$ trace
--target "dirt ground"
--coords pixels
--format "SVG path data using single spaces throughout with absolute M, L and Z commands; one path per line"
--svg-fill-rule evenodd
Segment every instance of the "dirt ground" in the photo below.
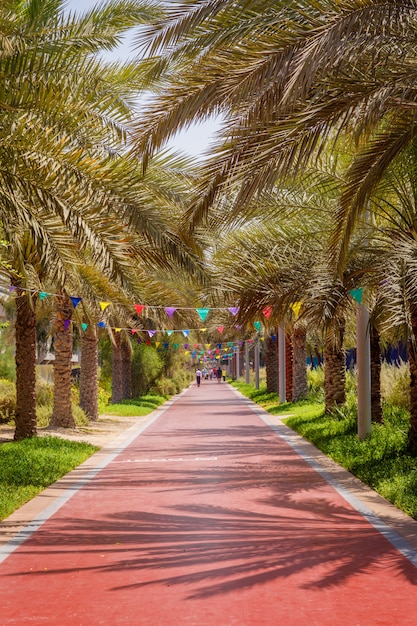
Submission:
M 103 415 L 95 422 L 90 422 L 88 426 L 78 427 L 75 429 L 53 428 L 50 427 L 38 429 L 38 436 L 55 436 L 76 441 L 84 441 L 100 447 L 104 447 L 121 434 L 135 424 L 139 424 L 149 419 L 149 416 L 119 417 L 111 415 Z M 6 424 L 0 424 L 0 443 L 13 440 L 14 432 L 14 427 Z

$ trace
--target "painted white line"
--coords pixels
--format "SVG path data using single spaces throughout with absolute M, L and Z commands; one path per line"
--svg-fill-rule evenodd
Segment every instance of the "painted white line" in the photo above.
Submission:
M 359 499 L 330 475 L 321 465 L 300 448 L 289 433 L 289 429 L 284 425 L 273 425 L 268 420 L 268 413 L 263 409 L 241 394 L 234 387 L 233 390 L 238 397 L 245 401 L 250 408 L 255 413 L 302 458 L 319 474 L 355 509 L 378 531 L 409 561 L 417 568 L 417 551 L 407 541 L 391 528 Z
M 185 458 L 181 457 L 165 458 L 156 458 L 130 459 L 118 461 L 114 463 L 147 463 L 170 462 L 182 462 L 205 461 L 214 461 L 218 460 L 218 457 L 191 457 Z
M 155 416 L 145 423 L 136 428 L 131 429 L 131 434 L 124 440 L 94 468 L 89 471 L 75 484 L 66 490 L 65 493 L 55 499 L 53 503 L 44 509 L 44 510 L 0 548 L 0 563 L 4 562 L 7 558 L 49 519 L 82 488 L 98 474 L 103 469 L 108 465 L 144 431 L 160 417 L 186 390 L 168 401 L 162 407 L 155 410 Z

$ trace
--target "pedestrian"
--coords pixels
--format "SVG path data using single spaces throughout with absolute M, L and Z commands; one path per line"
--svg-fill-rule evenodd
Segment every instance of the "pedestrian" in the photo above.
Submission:
M 217 380 L 219 384 L 221 381 L 222 374 L 222 370 L 220 366 L 217 369 L 216 373 L 217 377 Z
M 222 370 L 222 375 L 223 381 L 226 381 L 226 370 L 224 367 Z
M 195 372 L 196 377 L 197 387 L 200 387 L 202 373 L 200 369 L 197 369 Z

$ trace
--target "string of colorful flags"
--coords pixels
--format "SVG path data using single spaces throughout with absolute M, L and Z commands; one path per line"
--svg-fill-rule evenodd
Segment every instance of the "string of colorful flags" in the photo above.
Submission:
M 206 319 L 210 311 L 227 311 L 236 317 L 241 307 L 237 306 L 227 307 L 191 307 L 169 306 L 160 306 L 140 304 L 132 304 L 137 315 L 141 315 L 145 309 L 158 310 L 164 310 L 171 320 L 175 312 L 183 310 L 194 311 L 197 313 L 203 323 Z M 191 331 L 206 332 L 207 328 L 189 329 L 155 329 L 151 330 L 130 328 L 114 327 L 109 327 L 116 332 L 120 332 L 123 330 L 130 331 L 133 335 L 136 333 L 148 333 L 150 339 L 157 333 L 165 333 L 169 336 L 176 332 L 180 332 L 187 338 Z M 61 296 L 62 295 L 43 291 L 38 292 L 18 287 L 20 290 L 38 294 L 41 301 L 49 297 Z M 363 294 L 363 289 L 359 288 L 350 291 L 349 293 L 354 300 L 361 305 Z M 125 304 L 109 301 L 99 301 L 100 310 L 104 313 L 107 308 L 113 304 Z M 297 318 L 303 302 L 298 301 L 291 304 L 290 307 Z M 273 309 L 272 305 L 262 308 L 262 312 L 266 319 L 270 319 Z M 73 296 L 69 296 L 75 310 L 82 301 L 81 297 Z M 261 331 L 261 321 L 254 321 L 254 327 L 258 333 Z M 63 319 L 64 328 L 68 329 L 70 324 L 73 323 L 71 319 Z M 106 328 L 106 321 L 98 321 L 98 328 Z M 87 330 L 88 324 L 82 322 L 81 327 L 83 331 Z M 216 326 L 217 331 L 222 334 L 224 326 Z M 10 286 L 10 293 L 18 289 L 14 286 Z M 237 324 L 233 325 L 237 330 L 241 330 L 241 326 Z

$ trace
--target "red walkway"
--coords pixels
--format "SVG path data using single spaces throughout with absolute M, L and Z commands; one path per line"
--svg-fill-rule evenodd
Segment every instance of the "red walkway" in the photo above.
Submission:
M 417 567 L 403 555 L 278 435 L 227 385 L 208 382 L 197 388 L 194 384 L 10 555 L 0 564 L 0 625 L 109 626 L 127 625 L 172 626 L 328 625 L 339 626 L 411 625 L 416 623 L 417 599 Z M 417 564 L 416 553 L 409 547 L 409 555 Z

